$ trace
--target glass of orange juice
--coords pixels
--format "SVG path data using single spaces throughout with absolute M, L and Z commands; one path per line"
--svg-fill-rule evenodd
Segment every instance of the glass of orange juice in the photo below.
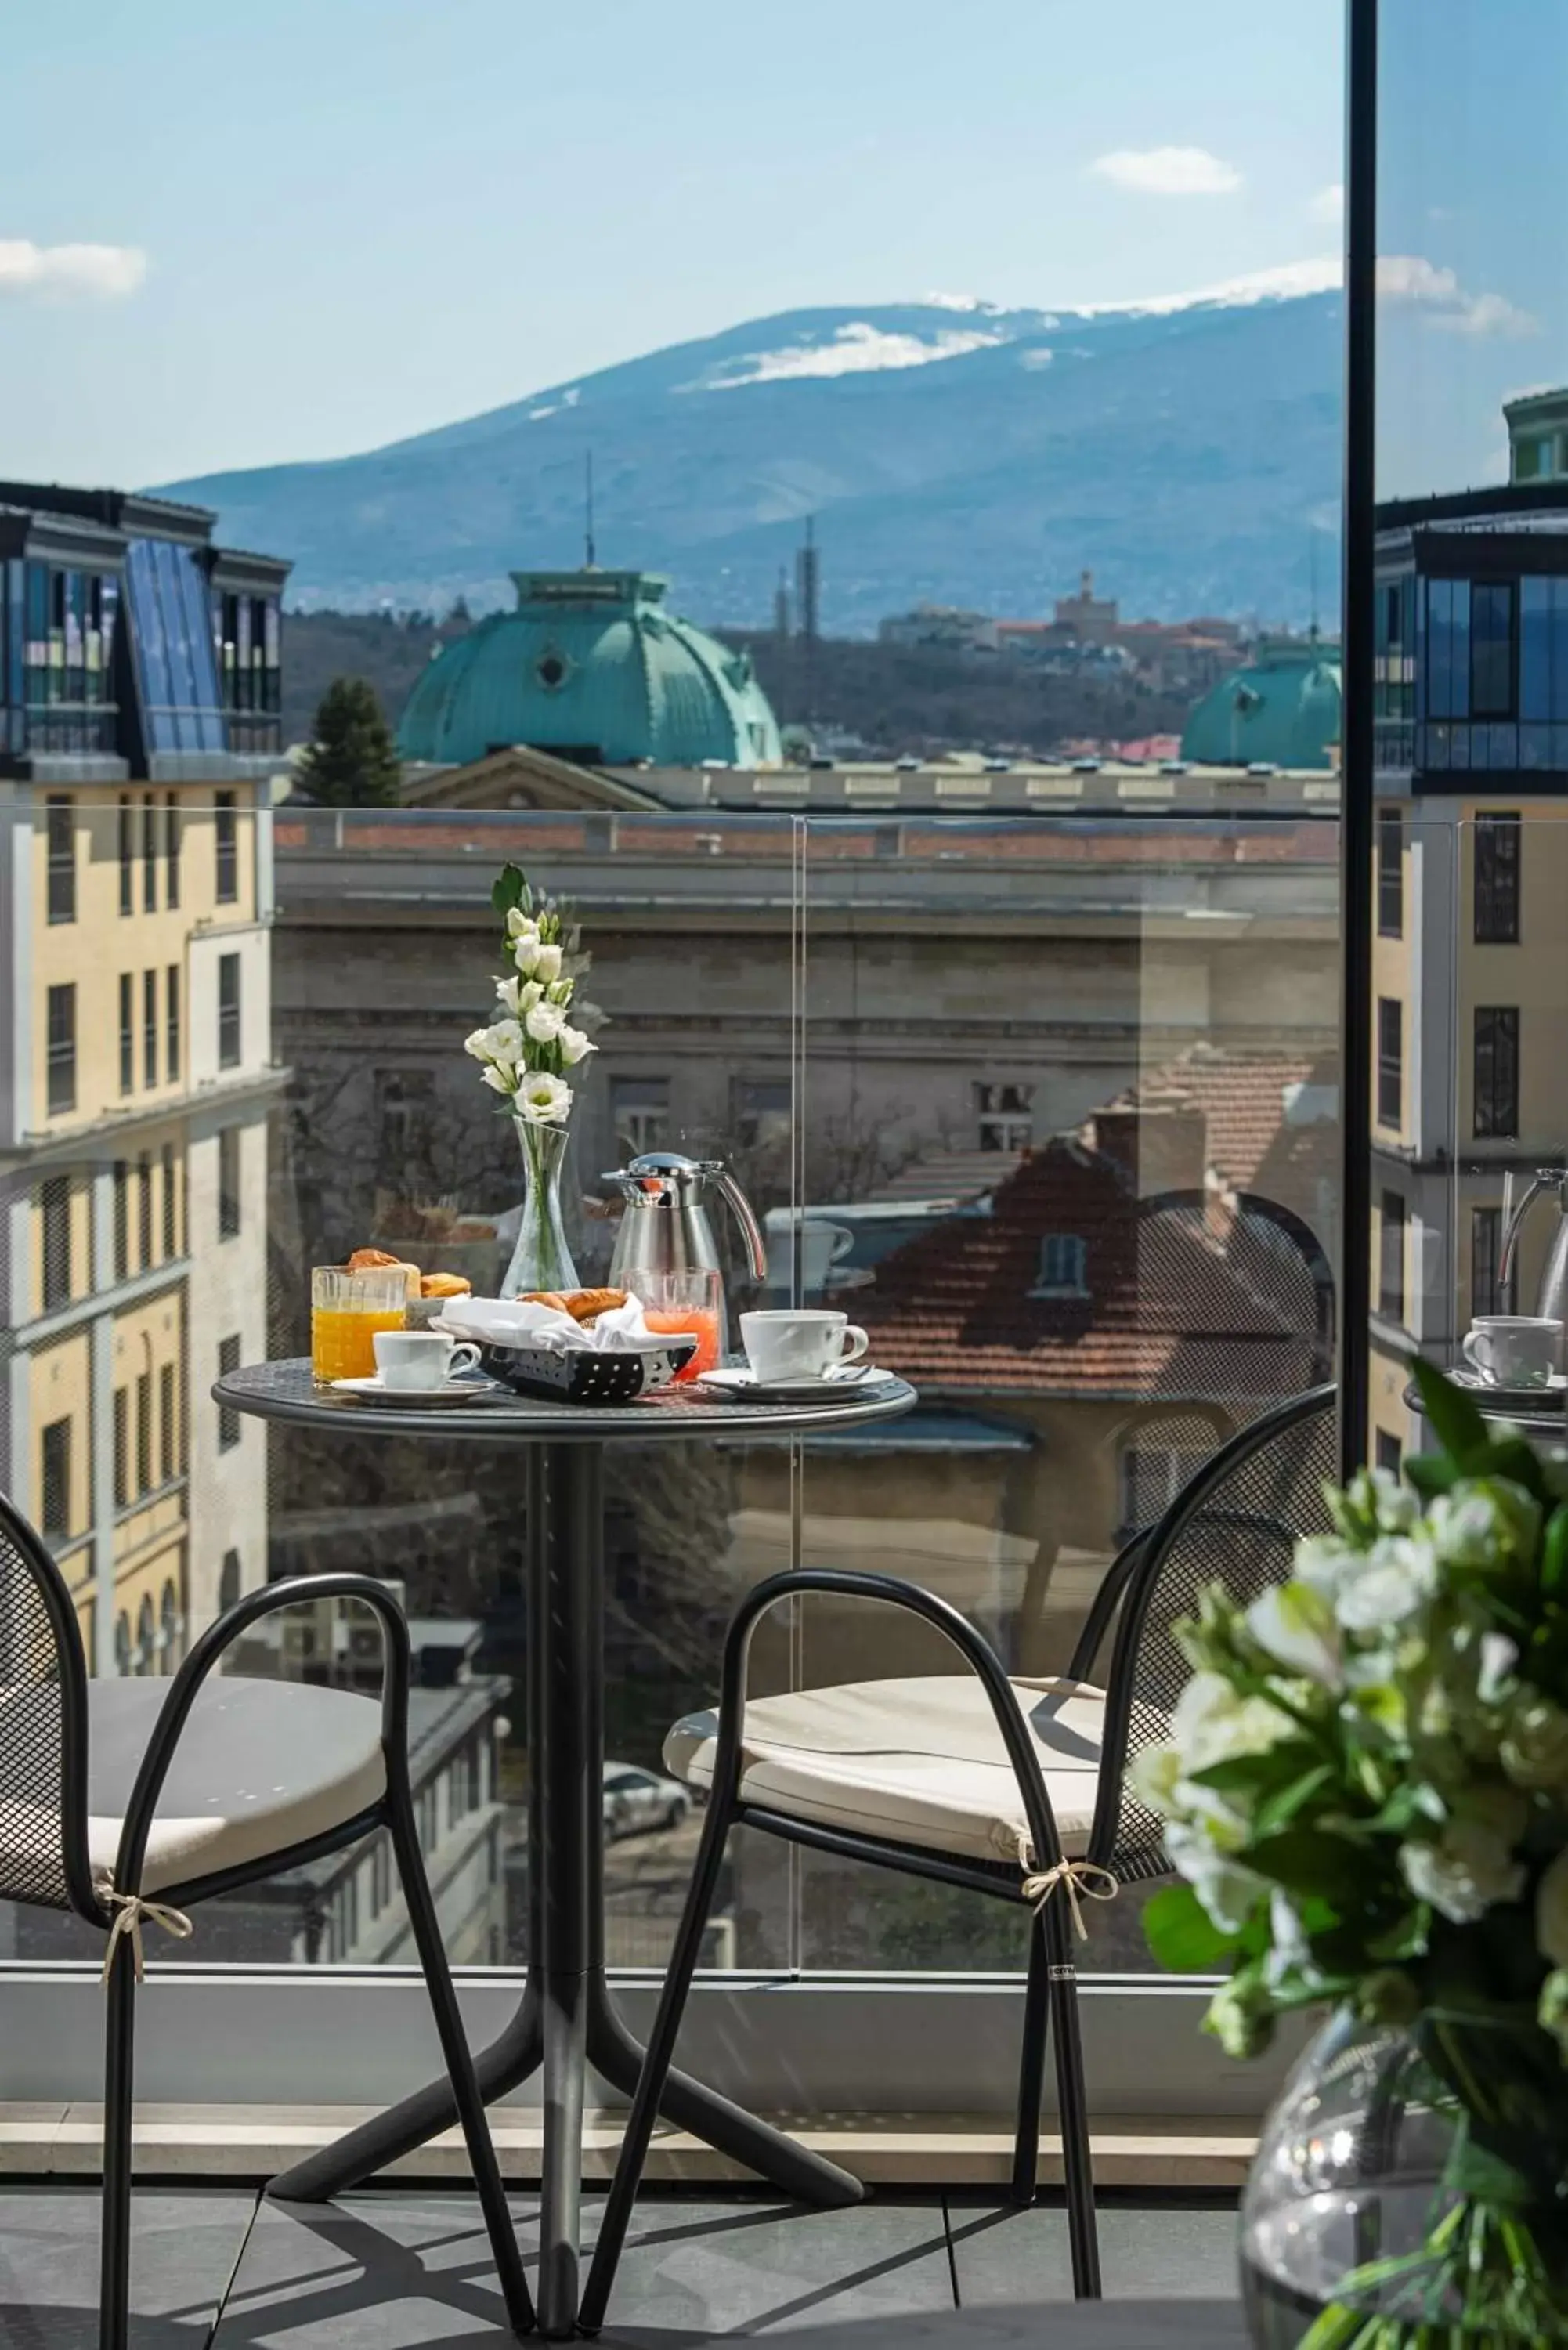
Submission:
M 402 1329 L 406 1325 L 409 1275 L 406 1267 L 400 1265 L 358 1271 L 335 1266 L 315 1268 L 311 1277 L 311 1346 L 313 1375 L 317 1385 L 327 1385 L 338 1379 L 373 1376 L 377 1370 L 373 1343 L 377 1331 Z
M 662 1334 L 689 1333 L 698 1337 L 697 1349 L 688 1364 L 675 1375 L 677 1381 L 688 1381 L 721 1366 L 723 1355 L 725 1322 L 722 1278 L 716 1271 L 691 1270 L 639 1275 L 635 1277 L 636 1292 L 642 1304 L 646 1324 L 649 1331 Z

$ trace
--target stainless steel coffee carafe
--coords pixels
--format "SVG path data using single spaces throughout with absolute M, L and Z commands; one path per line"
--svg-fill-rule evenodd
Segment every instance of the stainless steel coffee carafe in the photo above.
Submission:
M 767 1263 L 764 1242 L 754 1213 L 742 1188 L 721 1161 L 698 1161 L 674 1153 L 650 1152 L 633 1158 L 624 1169 L 607 1172 L 601 1180 L 618 1188 L 626 1202 L 610 1268 L 611 1284 L 636 1292 L 640 1276 L 721 1271 L 721 1258 L 705 1202 L 711 1191 L 728 1201 L 740 1226 L 753 1278 L 760 1284 L 766 1278 Z
M 1563 1320 L 1568 1305 L 1568 1168 L 1540 1169 L 1508 1220 L 1499 1261 L 1498 1287 L 1503 1300 L 1508 1297 L 1524 1220 L 1535 1199 L 1549 1191 L 1556 1196 L 1559 1218 L 1548 1253 L 1534 1313 L 1547 1318 Z

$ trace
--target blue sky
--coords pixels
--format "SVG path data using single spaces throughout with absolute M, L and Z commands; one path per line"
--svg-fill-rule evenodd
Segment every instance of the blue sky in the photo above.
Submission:
M 99 0 L 84 9 L 12 9 L 4 36 L 5 138 L 0 144 L 0 471 L 145 483 L 224 466 L 343 453 L 466 415 L 644 349 L 801 304 L 897 300 L 940 289 L 1027 306 L 1179 292 L 1333 251 L 1341 120 L 1339 2 L 1117 0 L 1006 0 L 962 11 L 947 0 L 688 0 L 679 11 L 608 0 L 543 7 L 535 0 L 270 0 L 266 8 L 216 8 L 207 0 Z
M 1004 0 L 959 12 L 949 0 L 688 0 L 680 12 L 622 1 L 281 0 L 243 10 L 196 0 L 99 0 L 84 9 L 12 9 L 5 34 L 5 139 L 0 144 L 0 471 L 130 483 L 357 450 L 477 411 L 643 350 L 794 306 L 905 299 L 936 290 L 1023 305 L 1119 300 L 1192 289 L 1334 253 L 1341 130 L 1341 2 Z M 1568 83 L 1568 5 L 1547 0 L 1386 0 L 1382 244 L 1390 259 L 1380 408 L 1386 492 L 1495 478 L 1502 467 L 1499 402 L 1509 390 L 1568 377 L 1568 292 L 1558 259 Z

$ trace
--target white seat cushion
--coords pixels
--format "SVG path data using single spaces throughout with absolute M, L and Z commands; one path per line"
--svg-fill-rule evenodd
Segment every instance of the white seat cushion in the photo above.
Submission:
M 149 1840 L 141 1887 L 147 1893 L 254 1862 L 339 1826 L 377 1802 L 385 1791 L 380 1702 L 348 1692 L 287 1681 L 219 1676 L 202 1686 L 180 1737 Z M 113 1872 L 125 1804 L 170 1685 L 167 1680 L 125 1678 L 89 1682 L 89 1859 L 96 1876 Z
M 1016 1862 L 1027 1834 L 1023 1801 L 985 1694 L 976 1679 L 965 1675 L 879 1679 L 753 1700 L 746 1707 L 742 1800 L 828 1826 L 981 1860 Z M 1095 1809 L 1103 1731 L 1105 1693 L 1088 1685 L 1062 1679 L 1015 1679 L 1012 1684 L 1033 1741 L 1064 1854 L 1079 1857 L 1085 1849 Z M 681 1780 L 705 1790 L 711 1783 L 717 1729 L 716 1711 L 686 1717 L 670 1731 L 663 1750 L 667 1764 Z

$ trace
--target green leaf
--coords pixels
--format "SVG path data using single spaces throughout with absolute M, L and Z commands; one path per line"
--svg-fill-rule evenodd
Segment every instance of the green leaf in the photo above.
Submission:
M 1317 1750 L 1306 1739 L 1291 1739 L 1264 1751 L 1229 1757 L 1190 1775 L 1194 1783 L 1220 1793 L 1252 1796 L 1290 1783 L 1317 1759 Z
M 1144 1929 L 1150 1950 L 1160 1964 L 1171 1971 L 1213 1972 L 1226 1968 L 1237 1951 L 1237 1939 L 1216 1927 L 1201 1906 L 1192 1887 L 1184 1882 L 1162 1889 L 1146 1904 L 1143 1913 Z
M 1439 1369 L 1420 1357 L 1411 1357 L 1407 1365 L 1421 1398 L 1425 1416 L 1447 1454 L 1458 1461 L 1480 1449 L 1489 1448 L 1488 1426 L 1474 1402 L 1446 1378 Z
M 1332 1764 L 1321 1762 L 1260 1803 L 1252 1819 L 1253 1836 L 1263 1836 L 1283 1827 L 1318 1794 L 1335 1783 L 1338 1774 Z
M 1546 1596 L 1555 1599 L 1568 1598 L 1568 1503 L 1563 1503 L 1554 1511 L 1547 1523 L 1542 1544 L 1540 1577 L 1542 1591 Z
M 527 895 L 527 885 L 523 870 L 509 861 L 504 867 L 492 888 L 492 904 L 494 911 L 504 919 L 513 910 L 524 904 Z
M 1358 1898 L 1368 1877 L 1369 1859 L 1341 1835 L 1320 1828 L 1289 1827 L 1252 1842 L 1237 1856 L 1242 1864 L 1293 1893 L 1319 1896 L 1341 1907 Z
M 1444 1453 L 1411 1454 L 1404 1461 L 1402 1472 L 1407 1483 L 1427 1502 L 1449 1491 L 1460 1481 L 1464 1473 L 1459 1463 Z

